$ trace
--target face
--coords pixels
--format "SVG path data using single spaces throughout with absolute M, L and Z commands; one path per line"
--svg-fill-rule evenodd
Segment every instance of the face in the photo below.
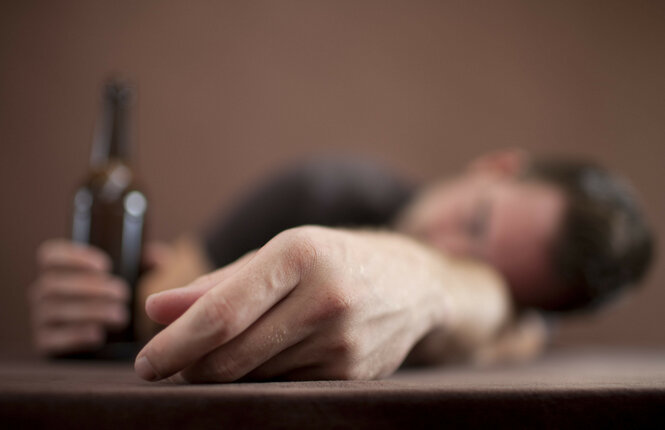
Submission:
M 398 223 L 399 229 L 455 256 L 476 258 L 488 263 L 501 273 L 507 281 L 515 301 L 520 305 L 546 307 L 556 301 L 548 255 L 548 249 L 556 235 L 562 217 L 565 201 L 563 194 L 554 187 L 541 183 L 518 180 L 514 176 L 499 174 L 493 171 L 472 170 L 454 179 L 439 183 L 424 191 L 403 214 Z

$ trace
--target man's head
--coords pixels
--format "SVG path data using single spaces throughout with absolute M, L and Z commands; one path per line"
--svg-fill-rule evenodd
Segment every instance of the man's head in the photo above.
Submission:
M 560 158 L 533 158 L 520 151 L 512 150 L 485 155 L 471 163 L 461 175 L 438 183 L 425 190 L 405 212 L 399 221 L 398 227 L 454 255 L 478 258 L 495 267 L 507 280 L 515 302 L 520 306 L 533 307 L 549 310 L 569 310 L 592 306 L 605 301 L 624 287 L 636 284 L 644 274 L 651 259 L 653 240 L 632 192 L 622 180 L 594 163 Z

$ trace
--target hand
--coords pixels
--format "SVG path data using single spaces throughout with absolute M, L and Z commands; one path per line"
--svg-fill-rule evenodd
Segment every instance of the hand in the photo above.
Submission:
M 125 282 L 109 273 L 111 263 L 107 255 L 99 249 L 65 240 L 48 240 L 38 248 L 37 257 L 39 272 L 37 280 L 30 286 L 28 294 L 31 315 L 34 345 L 39 352 L 46 355 L 59 355 L 68 353 L 89 351 L 104 343 L 107 329 L 121 329 L 128 323 L 127 303 L 130 297 L 130 290 Z
M 182 236 L 171 244 L 156 242 L 150 243 L 146 245 L 143 259 L 144 265 L 148 270 L 139 280 L 136 291 L 135 328 L 139 339 L 149 340 L 162 327 L 150 320 L 145 313 L 145 303 L 148 296 L 184 285 L 193 281 L 200 276 L 212 270 L 212 265 L 208 261 L 201 243 L 193 236 Z
M 315 227 L 301 227 L 281 233 L 259 250 L 222 269 L 200 278 L 187 286 L 150 296 L 146 304 L 147 313 L 155 321 L 170 325 L 152 339 L 138 355 L 135 366 L 138 374 L 146 380 L 161 379 L 178 373 L 188 381 L 232 381 L 240 378 L 257 379 L 277 378 L 294 379 L 367 379 L 385 376 L 397 369 L 416 342 L 434 328 L 446 327 L 450 316 L 446 282 L 450 281 L 449 269 L 442 255 L 406 237 L 390 233 L 349 231 Z

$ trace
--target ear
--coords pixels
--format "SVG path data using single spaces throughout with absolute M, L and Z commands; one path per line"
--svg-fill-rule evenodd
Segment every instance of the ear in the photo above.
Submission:
M 529 160 L 529 157 L 525 150 L 515 148 L 500 150 L 488 153 L 476 158 L 468 165 L 467 170 L 474 172 L 482 172 L 491 173 L 505 177 L 514 177 L 521 173 L 526 167 Z

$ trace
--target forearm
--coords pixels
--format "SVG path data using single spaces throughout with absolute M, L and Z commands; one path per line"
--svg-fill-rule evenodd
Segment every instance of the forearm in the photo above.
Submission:
M 420 340 L 413 348 L 408 358 L 409 363 L 432 363 L 454 361 L 467 361 L 496 341 L 510 323 L 513 311 L 508 291 L 503 280 L 493 269 L 482 263 L 454 258 L 431 247 L 402 234 L 386 231 L 357 230 L 353 233 L 362 237 L 372 246 L 392 253 L 392 262 L 384 265 L 381 273 L 372 274 L 379 283 L 383 279 L 404 280 L 404 288 L 410 288 L 409 293 L 420 298 L 417 308 L 424 318 L 414 319 L 415 330 L 421 330 L 425 323 L 425 329 Z
M 440 274 L 440 287 L 443 292 L 444 301 L 441 305 L 445 316 L 434 325 L 412 350 L 407 360 L 407 364 L 428 364 L 448 362 L 467 362 L 474 359 L 481 350 L 494 343 L 500 334 L 510 322 L 513 313 L 512 306 L 508 291 L 502 278 L 491 268 L 481 263 L 465 260 L 456 259 L 435 250 L 431 250 L 441 265 Z
M 546 349 L 549 337 L 547 324 L 542 316 L 536 311 L 528 311 L 516 316 L 493 340 L 476 351 L 472 358 L 474 363 L 480 365 L 490 365 L 500 363 L 517 363 L 531 360 L 542 354 Z

